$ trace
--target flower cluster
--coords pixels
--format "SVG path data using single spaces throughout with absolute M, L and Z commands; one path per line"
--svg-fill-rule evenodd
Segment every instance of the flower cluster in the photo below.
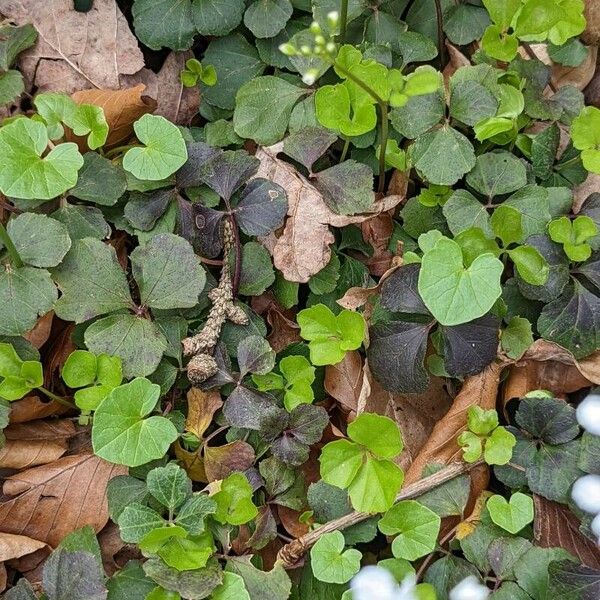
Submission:
M 572 498 L 575 503 L 581 510 L 595 516 L 591 523 L 591 531 L 598 537 L 600 542 L 600 474 L 588 474 L 578 479 L 573 486 L 571 493 Z M 591 435 L 600 436 L 600 393 L 595 392 L 589 395 L 581 402 L 577 409 L 576 413 L 577 419 L 582 428 Z

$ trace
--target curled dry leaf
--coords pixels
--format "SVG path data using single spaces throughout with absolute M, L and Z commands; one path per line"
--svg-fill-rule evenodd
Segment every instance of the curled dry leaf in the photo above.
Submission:
M 38 550 L 46 547 L 47 543 L 22 535 L 18 535 L 4 532 L 0 532 L 0 562 L 2 562 L 30 554 Z
M 258 147 L 256 157 L 261 161 L 256 177 L 263 177 L 271 180 L 280 185 L 286 190 L 288 199 L 288 215 L 283 232 L 272 245 L 266 244 L 273 256 L 275 266 L 281 271 L 286 280 L 304 283 L 328 264 L 331 254 L 330 246 L 335 238 L 328 226 L 341 227 L 351 224 L 361 223 L 374 216 L 395 207 L 403 198 L 399 196 L 388 196 L 374 203 L 373 213 L 350 216 L 336 214 L 329 209 L 319 191 L 290 164 L 277 158 L 277 154 L 283 149 L 283 143 L 268 147 Z
M 394 255 L 388 249 L 389 242 L 394 229 L 394 221 L 389 213 L 382 213 L 362 223 L 361 228 L 364 241 L 371 245 L 373 249 L 373 255 L 364 261 L 371 274 L 377 277 L 382 276 L 391 266 Z
M 299 518 L 302 513 L 285 506 L 277 505 L 278 516 L 285 530 L 293 537 L 298 538 L 307 533 L 310 530 L 309 523 L 300 523 Z
M 534 537 L 536 545 L 548 548 L 559 547 L 566 550 L 575 556 L 584 564 L 591 568 L 600 569 L 600 547 L 593 541 L 582 534 L 579 528 L 580 524 L 577 518 L 566 505 L 551 501 L 541 496 L 534 495 L 535 516 L 534 521 Z
M 20 67 L 29 89 L 34 86 L 40 91 L 55 90 L 68 93 L 85 88 L 120 88 L 121 76 L 135 73 L 144 67 L 143 56 L 136 39 L 130 30 L 127 21 L 114 0 L 94 0 L 92 9 L 87 12 L 75 12 L 72 0 L 3 0 L 0 6 L 0 13 L 20 25 L 32 23 L 38 32 L 38 38 L 36 44 L 20 56 Z
M 351 351 L 346 353 L 342 361 L 333 365 L 327 365 L 325 369 L 324 387 L 326 392 L 338 402 L 346 411 L 357 412 L 359 400 L 363 382 L 363 365 L 361 356 L 358 351 Z
M 447 88 L 450 77 L 461 67 L 471 65 L 470 60 L 455 46 L 448 41 L 446 41 L 446 46 L 449 58 L 450 59 L 443 71 L 444 81 Z
M 261 316 L 265 316 L 270 329 L 267 339 L 271 347 L 275 352 L 279 352 L 290 344 L 301 341 L 299 333 L 299 327 L 296 321 L 294 310 L 286 310 L 276 300 L 272 292 L 268 291 L 259 296 L 253 297 L 251 301 L 251 306 L 254 311 Z
M 215 413 L 223 404 L 220 394 L 217 390 L 205 392 L 197 388 L 192 388 L 187 392 L 188 412 L 185 427 L 187 431 L 192 433 L 201 439 L 209 426 Z
M 456 397 L 447 413 L 435 425 L 429 437 L 412 463 L 405 476 L 405 483 L 411 483 L 421 478 L 424 467 L 428 464 L 434 463 L 447 464 L 460 459 L 461 450 L 457 443 L 456 438 L 466 427 L 468 409 L 472 406 L 478 406 L 486 410 L 495 408 L 501 372 L 506 363 L 499 360 L 492 363 L 477 375 L 466 377 L 460 392 Z
M 61 458 L 50 464 L 32 468 L 6 478 L 3 488 L 3 492 L 7 499 L 0 503 L 0 531 L 28 536 L 46 543 L 54 547 L 69 533 L 86 525 L 92 526 L 96 532 L 100 531 L 108 520 L 108 510 L 106 498 L 106 488 L 108 481 L 117 475 L 126 473 L 127 469 L 121 466 L 111 464 L 91 454 L 80 454 Z
M 50 311 L 38 319 L 35 326 L 29 331 L 22 336 L 26 339 L 37 349 L 41 348 L 45 344 L 49 337 L 51 332 L 54 315 L 54 311 Z
M 124 78 L 128 85 L 135 83 L 145 84 L 147 95 L 156 100 L 155 114 L 163 116 L 173 122 L 184 125 L 190 125 L 191 120 L 198 112 L 200 100 L 200 91 L 198 86 L 187 88 L 182 85 L 179 75 L 181 71 L 185 69 L 185 61 L 195 56 L 190 50 L 185 52 L 172 52 L 168 55 L 159 72 L 155 73 L 149 69 L 145 68 L 132 76 Z
M 154 111 L 157 105 L 155 100 L 144 93 L 145 85 L 140 83 L 136 86 L 118 90 L 100 89 L 82 90 L 72 94 L 73 100 L 79 104 L 92 104 L 100 107 L 104 110 L 105 118 L 110 128 L 105 147 L 109 148 L 126 142 L 133 134 L 133 123 L 143 115 Z

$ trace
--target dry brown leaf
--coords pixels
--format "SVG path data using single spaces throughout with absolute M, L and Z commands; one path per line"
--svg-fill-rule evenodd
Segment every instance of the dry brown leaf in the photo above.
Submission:
M 6 589 L 7 583 L 7 572 L 4 563 L 0 563 L 0 593 L 4 591 Z
M 403 200 L 403 196 L 389 196 L 374 203 L 374 212 L 367 214 L 348 216 L 335 214 L 327 206 L 318 190 L 290 164 L 276 157 L 284 145 L 280 143 L 270 147 L 259 147 L 255 153 L 261 164 L 255 177 L 263 177 L 278 183 L 286 190 L 288 199 L 288 216 L 283 232 L 276 240 L 271 249 L 271 244 L 266 244 L 267 248 L 272 252 L 275 266 L 281 271 L 286 280 L 305 283 L 328 264 L 331 256 L 330 246 L 335 238 L 328 226 L 341 227 L 351 224 L 360 223 L 394 207 Z
M 333 365 L 327 365 L 325 369 L 324 387 L 327 393 L 342 405 L 344 409 L 356 413 L 358 408 L 358 404 L 362 387 L 363 379 L 363 367 L 361 355 L 358 351 L 351 351 L 346 353 L 342 361 Z
M 197 388 L 192 388 L 187 392 L 188 412 L 186 422 L 186 430 L 194 434 L 199 438 L 203 438 L 204 433 L 211 423 L 214 415 L 217 410 L 222 407 L 223 403 L 221 399 L 220 393 L 216 390 L 205 392 Z
M 131 555 L 130 558 L 135 558 L 139 555 L 139 551 L 135 545 L 123 542 L 120 536 L 119 526 L 110 520 L 105 527 L 100 532 L 97 537 L 101 552 L 102 561 L 105 573 L 110 577 L 123 566 L 120 561 L 122 554 Z
M 205 483 L 208 481 L 206 475 L 204 467 L 204 462 L 198 451 L 194 452 L 190 452 L 181 447 L 180 443 L 176 442 L 173 446 L 173 449 L 176 456 L 181 462 L 183 467 L 190 478 L 193 481 Z
M 251 308 L 258 314 L 265 317 L 271 329 L 267 338 L 268 342 L 275 352 L 278 352 L 289 345 L 296 342 L 301 341 L 299 333 L 299 327 L 296 321 L 295 312 L 290 309 L 284 309 L 277 301 L 273 293 L 269 291 L 257 296 L 253 297 L 251 301 Z
M 577 518 L 567 506 L 554 502 L 540 496 L 534 495 L 535 514 L 534 523 L 534 536 L 536 545 L 547 548 L 558 547 L 563 548 L 575 556 L 584 564 L 595 569 L 600 569 L 600 547 L 593 541 L 583 535 L 579 529 L 580 523 Z
M 234 471 L 245 471 L 253 465 L 256 457 L 253 447 L 246 442 L 239 440 L 220 446 L 214 447 L 206 446 L 204 449 L 204 466 L 208 482 L 225 479 Z
M 477 375 L 466 377 L 459 393 L 454 400 L 449 410 L 434 426 L 430 436 L 413 461 L 405 476 L 405 483 L 411 483 L 421 478 L 424 467 L 428 464 L 433 463 L 447 464 L 460 458 L 461 450 L 457 443 L 456 438 L 466 428 L 467 412 L 471 406 L 478 406 L 484 409 L 492 409 L 496 407 L 496 401 L 500 378 L 500 374 L 506 363 L 495 361 Z
M 583 203 L 590 194 L 600 191 L 600 174 L 589 173 L 585 181 L 581 184 L 575 187 L 573 191 L 574 195 L 573 204 L 573 212 L 577 214 L 580 210 Z
M 45 344 L 49 337 L 51 332 L 54 315 L 54 311 L 50 311 L 38 319 L 34 327 L 22 336 L 26 339 L 37 349 L 41 348 Z
M 155 114 L 163 116 L 173 122 L 184 125 L 189 125 L 194 116 L 198 113 L 200 98 L 199 86 L 187 88 L 182 85 L 179 74 L 185 67 L 185 61 L 195 56 L 190 50 L 186 52 L 171 52 L 167 57 L 158 74 L 145 68 L 133 76 L 125 78 L 128 85 L 135 83 L 143 83 L 146 87 L 146 94 L 155 99 L 157 104 Z
M 446 87 L 448 87 L 450 77 L 460 68 L 471 64 L 470 60 L 456 47 L 446 40 L 446 46 L 450 60 L 443 71 L 443 75 Z
M 53 441 L 62 440 L 66 440 L 74 436 L 77 430 L 73 422 L 67 419 L 59 420 L 44 420 L 32 421 L 22 424 L 11 424 L 8 428 L 4 430 L 5 437 L 9 440 L 48 440 Z
M 30 554 L 48 545 L 46 543 L 26 536 L 0 532 L 0 562 L 2 562 Z
M 109 132 L 105 147 L 109 148 L 126 142 L 133 134 L 133 123 L 143 115 L 154 111 L 156 107 L 156 102 L 144 93 L 145 87 L 142 83 L 138 85 L 120 90 L 101 89 L 84 90 L 76 92 L 72 95 L 73 100 L 79 104 L 92 104 L 101 107 L 104 111 L 105 117 L 109 127 Z
M 53 401 L 45 402 L 37 396 L 32 395 L 11 403 L 11 410 L 9 416 L 9 421 L 11 424 L 16 423 L 22 423 L 44 418 L 53 415 L 61 414 L 69 410 L 65 406 Z
M 32 468 L 9 477 L 4 482 L 3 491 L 6 496 L 11 497 L 0 504 L 0 531 L 28 536 L 46 543 L 54 547 L 69 533 L 86 525 L 92 526 L 96 532 L 100 531 L 108 520 L 108 510 L 106 498 L 106 488 L 108 481 L 117 475 L 127 473 L 127 468 L 106 462 L 93 454 L 63 457 L 50 464 Z
M 135 73 L 144 67 L 143 56 L 135 37 L 129 28 L 127 21 L 114 0 L 94 0 L 92 9 L 87 13 L 75 11 L 72 0 L 0 0 L 0 13 L 19 24 L 32 23 L 38 32 L 38 39 L 36 45 L 20 55 L 19 63 L 29 89 L 35 86 L 41 91 L 55 90 L 68 93 L 85 88 L 120 88 L 122 75 Z
M 277 505 L 278 516 L 285 530 L 292 536 L 297 538 L 309 532 L 310 528 L 307 523 L 301 523 L 299 519 L 301 512 L 292 509 L 281 505 Z
M 382 276 L 391 266 L 394 255 L 388 249 L 389 242 L 394 229 L 394 222 L 390 213 L 383 213 L 368 220 L 361 224 L 361 228 L 364 241 L 371 245 L 373 249 L 373 255 L 363 262 L 371 274 L 377 277 Z
M 591 44 L 598 45 L 600 41 L 600 4 L 598 4 L 597 0 L 585 0 L 584 16 L 586 19 L 586 29 L 581 35 L 582 39 L 587 43 Z
M 44 465 L 53 462 L 62 456 L 66 451 L 68 446 L 65 440 L 54 441 L 46 440 L 7 440 L 5 444 L 0 450 L 0 468 L 17 469 L 29 468 L 40 465 Z

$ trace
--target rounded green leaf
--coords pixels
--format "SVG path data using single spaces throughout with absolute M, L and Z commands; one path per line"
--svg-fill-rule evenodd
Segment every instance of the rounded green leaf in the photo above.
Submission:
M 461 248 L 457 243 L 446 238 L 441 238 L 432 249 L 424 254 L 418 282 L 418 289 L 424 303 L 436 319 L 443 325 L 456 325 L 473 320 L 487 313 L 501 294 L 500 278 L 504 268 L 503 263 L 491 254 L 486 253 L 477 257 L 468 268 L 464 268 Z
M 520 492 L 513 493 L 508 502 L 504 497 L 497 495 L 493 495 L 487 502 L 486 506 L 492 520 L 497 525 L 512 534 L 516 534 L 533 521 L 534 515 L 534 506 L 533 499 L 529 496 Z
M 355 420 L 348 425 L 348 435 L 353 441 L 366 447 L 379 458 L 386 458 L 390 459 L 401 453 L 403 446 L 400 431 L 396 423 L 388 417 L 372 413 L 361 413 Z
M 108 461 L 132 467 L 144 464 L 152 460 L 160 458 L 167 452 L 170 445 L 178 436 L 177 430 L 171 421 L 161 416 L 153 416 L 146 418 L 155 408 L 160 395 L 160 386 L 142 378 L 137 378 L 130 382 L 115 388 L 101 403 L 95 412 L 92 430 L 92 442 L 94 453 Z
M 362 512 L 374 513 L 386 511 L 393 505 L 395 498 L 401 487 L 404 479 L 404 474 L 401 468 L 389 460 L 381 460 L 365 454 L 363 463 L 348 489 L 352 505 L 355 510 Z
M 323 448 L 319 457 L 321 478 L 327 483 L 343 489 L 347 488 L 355 477 L 363 461 L 363 452 L 358 445 L 347 440 L 342 439 L 326 444 Z
M 186 161 L 188 156 L 185 142 L 182 135 L 177 126 L 161 116 L 146 114 L 134 123 L 134 130 L 139 141 L 144 144 L 144 147 L 135 147 L 128 150 L 123 157 L 123 168 L 139 179 L 144 180 L 161 180 L 176 172 Z
M 340 584 L 348 582 L 360 569 L 360 563 L 362 556 L 361 552 L 352 548 L 344 551 L 345 540 L 342 531 L 335 531 L 321 536 L 311 550 L 310 554 L 311 558 L 311 568 L 314 575 L 318 580 L 328 583 L 333 583 Z
M 88 386 L 95 382 L 97 373 L 97 358 L 93 353 L 83 350 L 75 350 L 70 354 L 65 363 L 61 374 L 62 378 L 67 385 L 72 388 L 78 388 Z
M 244 23 L 256 38 L 270 38 L 276 36 L 285 26 L 292 14 L 293 10 L 293 6 L 289 0 L 255 0 L 247 9 L 244 15 Z

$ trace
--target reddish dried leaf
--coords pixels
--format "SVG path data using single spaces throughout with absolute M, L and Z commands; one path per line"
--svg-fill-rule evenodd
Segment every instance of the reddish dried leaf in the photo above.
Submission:
M 352 351 L 347 353 L 342 361 L 334 365 L 328 365 L 325 369 L 325 374 L 324 385 L 326 392 L 342 405 L 345 410 L 356 412 L 358 407 L 358 403 L 363 381 L 363 367 L 361 355 L 358 351 Z
M 29 331 L 22 336 L 26 339 L 37 349 L 41 348 L 49 338 L 54 317 L 54 311 L 50 311 L 38 319 L 35 326 Z
M 298 538 L 307 533 L 310 529 L 308 524 L 299 522 L 299 518 L 302 513 L 300 512 L 284 506 L 278 505 L 277 507 L 279 519 L 280 519 L 283 526 L 288 533 L 293 537 Z
M 237 440 L 223 446 L 213 447 L 208 446 L 204 448 L 204 466 L 207 478 L 209 482 L 224 479 L 233 472 L 238 471 L 245 471 L 252 466 L 256 458 L 254 450 L 251 445 L 241 440 Z
M 53 401 L 46 402 L 40 399 L 40 397 L 32 395 L 11 403 L 11 411 L 9 417 L 10 424 L 17 423 L 22 423 L 44 418 L 52 415 L 61 414 L 68 410 L 65 406 Z

